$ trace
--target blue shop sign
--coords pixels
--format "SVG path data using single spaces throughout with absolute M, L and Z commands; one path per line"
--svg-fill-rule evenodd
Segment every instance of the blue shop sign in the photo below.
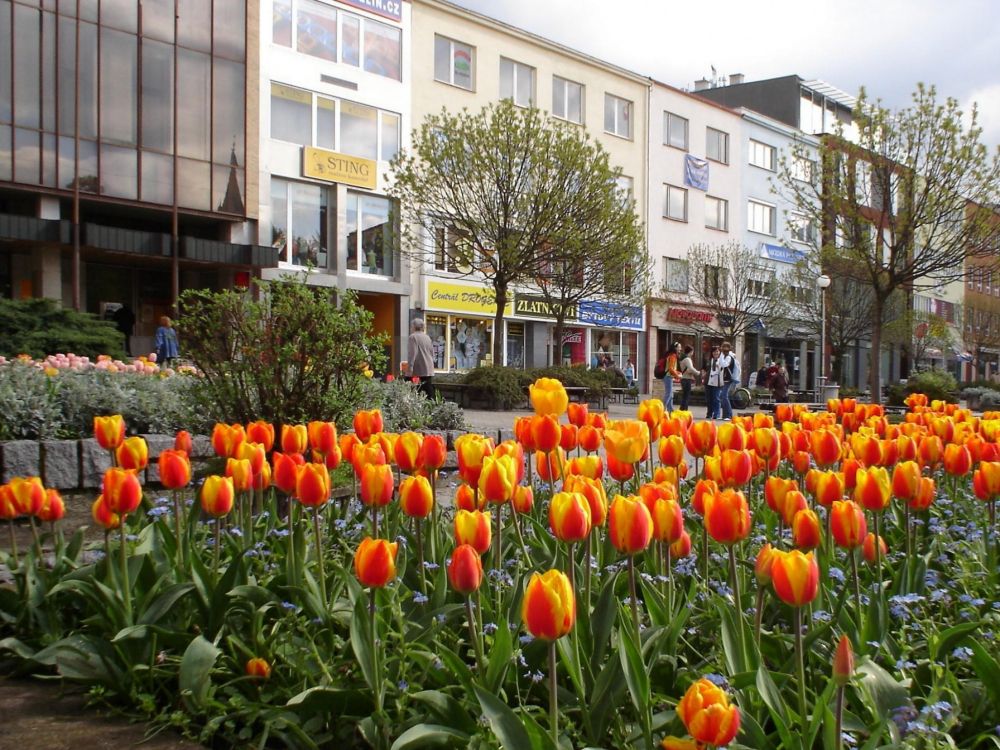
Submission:
M 578 311 L 578 321 L 588 324 L 639 331 L 644 330 L 644 313 L 641 307 L 589 300 L 579 302 Z
M 784 246 L 768 244 L 764 244 L 765 251 L 769 259 L 787 263 L 795 263 L 805 259 L 805 252 Z

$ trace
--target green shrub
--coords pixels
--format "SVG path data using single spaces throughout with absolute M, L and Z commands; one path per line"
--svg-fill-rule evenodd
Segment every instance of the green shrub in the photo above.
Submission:
M 430 400 L 412 384 L 404 380 L 396 380 L 390 383 L 374 380 L 369 382 L 365 395 L 366 408 L 378 408 L 382 411 L 386 432 L 401 432 L 411 430 L 455 430 L 466 428 L 463 412 L 457 404 L 436 399 Z
M 63 307 L 52 299 L 33 299 L 18 300 L 0 299 L 0 355 L 8 357 L 26 354 L 39 358 L 58 353 L 72 353 L 93 358 L 103 354 L 119 357 L 124 356 L 123 337 L 112 322 L 104 321 L 89 313 L 82 313 Z
M 525 371 L 513 368 L 503 367 L 481 367 L 470 371 L 463 376 L 462 383 L 475 389 L 475 397 L 488 402 L 496 409 L 511 409 L 526 402 L 527 397 L 525 390 L 526 385 L 533 381 Z
M 260 418 L 276 424 L 326 420 L 348 425 L 357 409 L 363 407 L 367 379 L 363 374 L 366 364 L 376 371 L 382 369 L 384 337 L 370 335 L 373 314 L 358 304 L 353 291 L 341 294 L 335 303 L 329 289 L 307 285 L 304 275 L 287 275 L 274 282 L 258 282 L 258 295 L 230 290 L 221 291 L 191 290 L 182 294 L 179 326 L 187 355 L 205 376 L 199 380 L 199 396 L 206 414 L 215 420 L 247 422 Z
M 904 403 L 906 395 L 913 393 L 924 393 L 932 400 L 956 401 L 957 382 L 951 374 L 943 370 L 929 370 L 913 374 L 904 385 L 893 385 L 888 388 L 889 404 L 900 405 Z

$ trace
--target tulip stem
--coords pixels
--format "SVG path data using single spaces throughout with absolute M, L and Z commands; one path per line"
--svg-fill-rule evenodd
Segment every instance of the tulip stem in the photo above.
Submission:
M 904 537 L 905 541 L 904 548 L 906 558 L 909 559 L 911 554 L 911 542 L 910 533 L 911 529 L 910 512 L 910 507 L 909 502 L 904 502 Z
M 844 702 L 844 686 L 840 685 L 837 690 L 835 713 L 835 747 L 839 750 L 843 748 L 842 726 Z
M 119 552 L 122 590 L 123 594 L 124 608 L 126 624 L 131 624 L 132 617 L 131 608 L 131 592 L 127 564 L 126 535 L 126 526 L 127 514 L 122 514 L 120 520 L 120 548 Z
M 571 590 L 576 592 L 575 577 L 574 543 L 568 543 L 567 554 L 567 560 L 568 574 Z
M 584 572 L 585 608 L 590 612 L 591 592 L 591 584 L 592 572 L 591 568 L 593 544 L 593 540 L 594 534 L 592 529 L 587 538 L 585 550 Z
M 178 567 L 183 570 L 184 555 L 181 537 L 181 512 L 180 493 L 176 489 L 172 491 L 173 498 L 174 512 L 175 539 Z
M 709 584 L 708 581 L 708 542 L 707 527 L 704 523 L 704 519 L 703 518 L 702 529 L 702 547 L 703 569 L 703 585 L 707 588 Z
M 802 607 L 794 607 L 794 618 L 795 638 L 797 661 L 798 681 L 798 700 L 800 719 L 802 721 L 803 731 L 808 731 L 808 718 L 806 712 L 805 674 L 804 657 L 804 651 L 802 631 Z
M 40 564 L 42 553 L 42 548 L 37 526 L 35 522 L 35 518 L 32 514 L 29 519 L 33 537 L 34 546 L 36 557 L 36 563 Z
M 418 568 L 420 576 L 420 585 L 422 594 L 426 594 L 426 585 L 424 567 L 424 557 L 422 535 L 422 521 L 418 518 L 414 518 L 415 531 L 415 535 L 418 559 Z
M 383 683 L 380 664 L 380 651 L 378 642 L 376 636 L 376 587 L 372 586 L 370 590 L 369 604 L 370 634 L 373 654 L 374 668 L 374 677 L 376 685 L 372 686 L 375 694 L 376 708 L 376 714 L 381 715 L 383 704 Z
M 219 571 L 221 552 L 221 532 L 222 518 L 216 518 L 214 528 L 214 542 L 213 546 L 214 554 L 214 562 L 213 567 L 215 580 L 217 581 L 219 577 Z
M 484 674 L 484 661 L 483 646 L 476 628 L 476 621 L 472 606 L 471 595 L 466 597 L 465 601 L 468 627 L 470 640 L 472 642 L 476 658 L 476 665 L 477 673 L 482 677 Z
M 740 630 L 740 641 L 742 652 L 741 657 L 746 664 L 747 658 L 747 648 L 741 600 L 740 582 L 735 550 L 735 545 L 731 544 L 728 546 L 729 560 L 732 580 L 733 592 L 737 618 L 737 624 Z
M 550 729 L 554 748 L 559 748 L 558 711 L 557 676 L 556 645 L 554 640 L 549 643 L 550 710 Z
M 876 557 L 877 580 L 879 597 L 881 597 L 883 585 L 881 562 L 881 550 L 880 519 L 880 512 L 874 512 L 875 539 L 874 542 Z
M 634 559 L 634 555 L 629 555 L 628 560 L 629 583 L 630 591 L 630 602 L 637 644 L 641 644 L 640 638 L 640 627 L 638 611 Z
M 313 506 L 313 515 L 317 561 L 321 598 L 322 608 L 325 613 L 328 604 L 323 550 L 321 525 L 319 513 L 319 506 Z
M 672 558 L 670 548 L 670 543 L 664 541 L 663 545 L 664 549 L 664 555 L 666 559 L 667 584 L 668 590 L 668 613 L 671 618 L 673 617 L 674 601 L 674 585 L 672 571 Z
M 15 569 L 19 565 L 18 556 L 18 550 L 15 532 L 14 529 L 13 519 L 8 519 L 8 528 L 14 565 Z
M 754 626 L 754 637 L 758 650 L 760 646 L 760 639 L 764 602 L 766 591 L 765 587 L 758 582 L 758 586 L 756 596 Z
M 436 532 L 438 520 L 438 508 L 436 496 L 436 488 L 438 477 L 438 472 L 436 469 L 431 472 L 430 483 L 431 481 L 431 496 L 432 500 L 431 513 L 431 522 L 429 536 L 430 555 L 432 560 L 437 560 L 436 549 Z M 421 571 L 424 567 L 421 563 Z
M 513 523 L 523 557 L 522 564 L 527 564 L 531 559 L 530 553 L 528 552 L 520 525 L 518 510 L 512 506 L 512 515 Z
M 502 515 L 503 503 L 497 505 L 496 510 L 496 532 L 493 539 L 494 565 L 495 569 L 502 569 L 502 539 L 501 535 L 502 531 Z

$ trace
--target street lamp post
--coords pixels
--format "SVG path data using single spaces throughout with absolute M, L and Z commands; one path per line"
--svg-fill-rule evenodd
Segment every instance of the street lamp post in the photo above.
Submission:
M 817 401 L 823 397 L 820 391 L 825 384 L 826 379 L 825 354 L 825 296 L 826 290 L 831 284 L 831 279 L 827 274 L 822 274 L 817 278 L 816 283 L 819 290 L 821 310 L 821 328 L 819 346 L 819 352 L 816 380 Z

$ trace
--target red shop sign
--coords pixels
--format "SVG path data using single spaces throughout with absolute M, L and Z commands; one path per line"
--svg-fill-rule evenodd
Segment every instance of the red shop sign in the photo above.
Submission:
M 671 320 L 683 322 L 702 322 L 707 323 L 711 322 L 714 316 L 711 312 L 676 307 L 668 309 L 667 320 Z

